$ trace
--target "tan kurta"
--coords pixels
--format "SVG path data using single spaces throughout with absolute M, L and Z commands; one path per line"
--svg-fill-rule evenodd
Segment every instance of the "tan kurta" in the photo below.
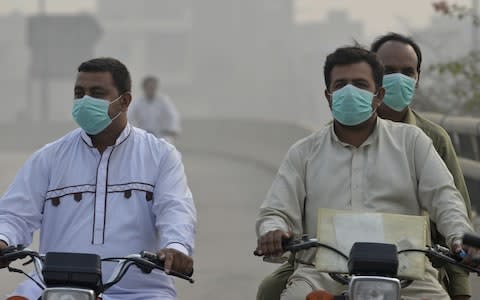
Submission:
M 426 210 L 437 225 L 439 231 L 450 243 L 464 233 L 473 231 L 466 210 L 464 202 L 454 184 L 452 176 L 433 147 L 431 141 L 419 128 L 409 125 L 378 119 L 376 128 L 367 140 L 358 148 L 341 142 L 336 135 L 331 124 L 292 146 L 283 162 L 262 206 L 257 224 L 257 234 L 262 235 L 269 231 L 277 229 L 290 230 L 298 235 L 303 234 L 316 235 L 317 221 L 317 209 L 321 207 L 326 208 L 381 212 L 416 215 L 422 215 L 422 211 Z M 300 256 L 301 259 L 313 261 L 314 253 L 311 251 Z M 293 276 L 302 277 L 298 269 Z

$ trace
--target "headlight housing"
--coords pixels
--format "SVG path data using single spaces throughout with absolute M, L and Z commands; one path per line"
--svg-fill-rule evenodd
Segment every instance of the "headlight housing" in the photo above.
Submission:
M 350 283 L 349 292 L 350 299 L 355 300 L 401 300 L 400 295 L 401 287 L 399 279 L 373 276 L 353 276 Z
M 41 300 L 95 300 L 95 295 L 93 291 L 85 289 L 67 288 L 48 288 L 44 290 Z
M 45 257 L 45 263 L 42 272 L 45 283 L 47 287 L 71 287 L 82 288 L 88 290 L 93 290 L 96 294 L 100 294 L 102 291 L 102 281 L 101 260 L 100 256 L 95 254 L 79 253 L 53 252 L 48 252 Z

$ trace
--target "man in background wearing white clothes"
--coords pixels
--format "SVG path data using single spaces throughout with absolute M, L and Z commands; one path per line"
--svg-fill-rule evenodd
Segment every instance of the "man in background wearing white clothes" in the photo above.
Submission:
M 145 130 L 159 138 L 163 138 L 170 142 L 173 142 L 175 138 L 180 132 L 180 120 L 178 112 L 168 96 L 164 95 L 157 95 L 157 91 L 159 86 L 159 82 L 157 78 L 153 76 L 147 76 L 143 81 L 142 85 L 144 92 L 144 96 L 132 102 L 132 106 L 129 110 L 129 118 L 134 125 Z

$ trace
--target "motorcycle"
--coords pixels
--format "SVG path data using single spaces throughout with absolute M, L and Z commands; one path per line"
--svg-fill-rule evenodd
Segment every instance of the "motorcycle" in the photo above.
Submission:
M 36 252 L 20 245 L 18 246 L 11 246 L 0 251 L 0 260 L 7 263 L 22 259 L 29 258 L 29 260 L 22 265 L 34 264 L 34 269 L 38 279 L 33 278 L 22 270 L 8 266 L 9 272 L 21 273 L 35 282 L 42 290 L 41 300 L 58 300 L 62 299 L 67 300 L 73 299 L 78 300 L 101 300 L 104 292 L 119 282 L 132 266 L 136 266 L 144 273 L 149 274 L 155 269 L 164 271 L 163 263 L 156 254 L 144 251 L 138 254 L 133 254 L 122 257 L 118 257 L 102 258 L 95 254 L 54 252 L 50 252 L 43 256 Z M 101 264 L 106 261 L 118 262 L 109 280 L 105 283 L 102 282 L 102 273 Z M 172 270 L 168 274 L 188 281 L 193 284 L 194 280 L 188 275 L 176 272 Z
M 348 256 L 337 249 L 305 235 L 300 239 L 286 239 L 282 244 L 283 249 L 294 254 L 300 251 L 315 248 L 324 248 L 334 252 L 348 261 L 348 274 L 334 273 L 328 273 L 331 278 L 347 287 L 345 292 L 340 295 L 333 295 L 324 291 L 314 291 L 307 295 L 306 300 L 369 300 L 373 299 L 394 300 L 400 300 L 401 289 L 409 286 L 414 281 L 400 278 L 397 273 L 399 264 L 398 256 L 402 253 L 409 252 L 423 253 L 430 259 L 434 267 L 450 264 L 456 265 L 470 272 L 477 273 L 480 277 L 480 269 L 466 265 L 461 262 L 467 253 L 452 254 L 450 250 L 439 245 L 429 246 L 423 249 L 405 249 L 398 251 L 396 245 L 384 243 L 370 243 L 360 242 L 354 243 Z M 464 245 L 480 248 L 480 238 L 473 235 L 466 234 L 463 238 Z M 270 258 L 264 256 L 264 261 L 270 262 Z M 253 255 L 260 256 L 255 250 Z

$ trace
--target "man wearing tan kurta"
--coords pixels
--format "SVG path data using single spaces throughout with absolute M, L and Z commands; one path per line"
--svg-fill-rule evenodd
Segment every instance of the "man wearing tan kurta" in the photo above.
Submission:
M 432 141 L 434 147 L 446 165 L 453 177 L 455 185 L 461 194 L 467 208 L 467 212 L 471 217 L 471 207 L 470 200 L 463 174 L 461 169 L 451 140 L 447 132 L 440 126 L 424 118 L 407 104 L 399 112 L 389 107 L 386 103 L 382 103 L 378 110 L 378 114 L 381 118 L 413 125 L 419 127 Z M 415 79 L 418 86 L 421 70 L 422 54 L 419 46 L 410 38 L 394 33 L 390 33 L 376 39 L 370 50 L 377 53 L 385 68 L 385 75 L 398 72 Z M 446 288 L 453 300 L 459 300 L 470 299 L 471 293 L 469 274 L 459 267 L 448 264 L 439 269 L 439 280 Z M 276 270 L 265 278 L 260 285 L 257 294 L 257 300 L 278 300 L 283 289 L 294 270 L 294 259 L 292 255 L 288 262 L 283 264 Z M 432 223 L 431 237 L 432 243 L 445 244 L 444 238 L 436 230 Z M 389 93 L 388 86 L 385 92 Z
M 262 205 L 257 223 L 258 249 L 266 255 L 279 255 L 281 251 L 281 239 L 289 236 L 305 234 L 316 235 L 316 212 L 319 207 L 338 209 L 420 215 L 425 210 L 435 222 L 440 232 L 451 246 L 463 233 L 472 231 L 463 200 L 455 186 L 451 175 L 432 145 L 431 141 L 418 127 L 377 119 L 376 110 L 381 103 L 385 92 L 382 87 L 383 67 L 374 54 L 365 50 L 353 47 L 339 49 L 328 57 L 325 66 L 326 96 L 333 111 L 334 122 L 316 133 L 296 143 L 289 151 L 280 168 L 266 199 Z M 296 269 L 282 295 L 281 300 L 302 299 L 313 289 L 323 289 L 335 293 L 341 292 L 342 287 L 308 265 L 296 264 Z M 427 261 L 425 280 L 416 282 L 403 291 L 404 299 L 450 299 L 436 278 L 437 273 Z M 370 112 L 367 119 L 358 121 L 354 116 L 355 110 L 351 107 L 337 109 L 341 100 L 336 101 L 336 94 L 344 93 L 344 89 L 349 89 L 358 94 L 370 93 Z M 313 262 L 315 251 L 306 251 L 298 255 L 301 261 Z M 365 115 L 365 106 L 357 113 Z M 353 97 L 350 101 L 357 101 L 359 97 Z

